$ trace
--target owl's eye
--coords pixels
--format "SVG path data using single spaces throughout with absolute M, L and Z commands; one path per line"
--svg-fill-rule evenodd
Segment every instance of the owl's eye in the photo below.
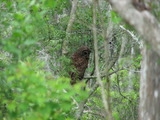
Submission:
M 88 51 L 83 51 L 82 54 L 83 56 L 88 55 Z

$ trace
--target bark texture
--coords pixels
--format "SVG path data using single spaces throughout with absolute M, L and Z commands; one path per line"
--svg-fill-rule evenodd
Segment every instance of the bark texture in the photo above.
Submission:
M 141 77 L 140 88 L 140 108 L 139 106 L 140 112 L 140 120 L 160 120 L 160 58 L 154 51 L 150 49 L 144 48 L 143 51 L 142 71 Z

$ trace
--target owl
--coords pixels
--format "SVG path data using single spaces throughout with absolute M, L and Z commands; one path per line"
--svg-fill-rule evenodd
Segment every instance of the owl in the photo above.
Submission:
M 83 46 L 81 47 L 74 53 L 73 54 L 71 57 L 72 65 L 73 65 L 75 69 L 74 68 L 73 72 L 69 72 L 71 79 L 71 85 L 74 85 L 77 81 L 78 80 L 82 80 L 84 76 L 85 71 L 88 66 L 89 58 L 89 54 L 90 56 L 91 51 L 87 46 Z

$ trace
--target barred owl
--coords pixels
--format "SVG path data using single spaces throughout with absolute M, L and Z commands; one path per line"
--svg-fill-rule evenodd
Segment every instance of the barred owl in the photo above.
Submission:
M 73 72 L 69 72 L 69 73 L 71 77 L 71 85 L 72 85 L 76 83 L 76 80 L 82 80 L 84 76 L 85 71 L 88 66 L 89 56 L 91 51 L 87 46 L 83 46 L 81 47 L 73 54 L 71 58 L 72 62 L 73 67 L 74 65 L 75 70 Z

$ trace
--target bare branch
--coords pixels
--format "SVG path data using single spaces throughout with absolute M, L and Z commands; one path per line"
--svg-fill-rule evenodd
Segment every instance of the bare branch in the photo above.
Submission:
M 108 76 L 109 76 L 118 72 L 122 70 L 126 70 L 124 68 L 120 68 L 122 69 L 119 69 L 109 73 Z M 84 79 L 92 79 L 98 77 L 96 76 L 85 76 Z M 100 74 L 102 75 L 100 77 L 102 78 L 106 76 L 106 71 Z M 138 71 L 132 71 L 135 72 L 140 72 Z
M 143 46 L 142 42 L 140 41 L 139 40 L 134 34 L 134 33 L 128 30 L 121 25 L 119 27 L 130 35 L 134 41 L 135 40 L 139 45 L 141 49 Z
M 120 87 L 119 80 L 119 75 L 117 73 L 117 82 L 119 94 L 124 98 L 130 100 L 128 101 L 132 102 L 132 100 L 122 94 Z
M 98 116 L 105 118 L 105 115 L 101 113 L 91 111 L 87 110 L 88 111 L 84 111 L 84 113 L 90 114 Z

